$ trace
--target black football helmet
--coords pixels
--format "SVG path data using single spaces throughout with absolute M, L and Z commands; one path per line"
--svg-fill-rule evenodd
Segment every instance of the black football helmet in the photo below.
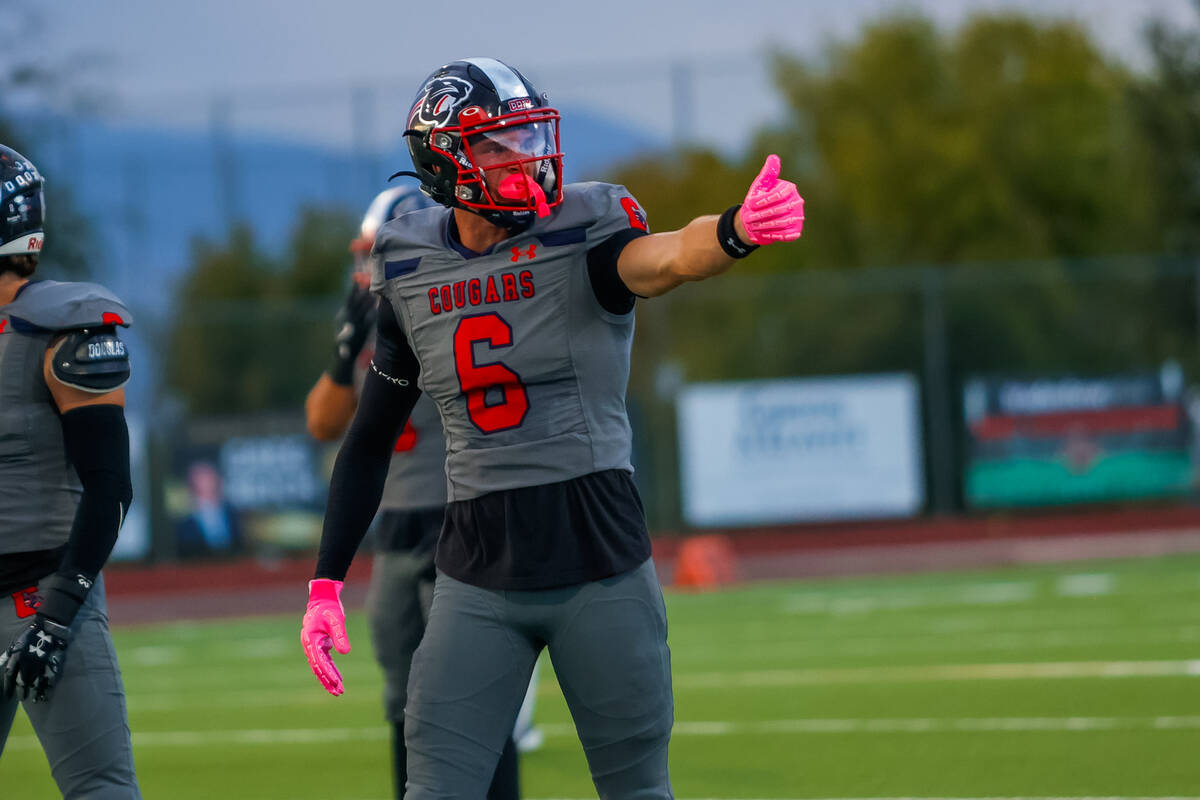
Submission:
M 42 250 L 44 212 L 43 179 L 34 165 L 22 155 L 7 146 L 0 145 L 0 257 L 16 255 L 35 254 Z
M 562 155 L 558 130 L 559 114 L 519 71 L 493 58 L 469 58 L 448 63 L 431 74 L 421 85 L 409 114 L 405 134 L 415 170 L 414 176 L 421 181 L 421 189 L 439 204 L 467 209 L 514 233 L 528 228 L 538 216 L 544 216 L 562 201 Z

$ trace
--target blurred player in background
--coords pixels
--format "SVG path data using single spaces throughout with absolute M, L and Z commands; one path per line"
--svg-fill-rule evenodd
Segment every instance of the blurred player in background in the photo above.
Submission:
M 421 639 L 432 599 L 435 574 L 434 551 L 443 520 L 446 498 L 445 443 L 437 407 L 426 398 L 415 406 L 395 445 L 375 527 L 376 547 L 367 599 L 367 611 L 375 654 L 384 672 L 384 711 L 392 726 L 393 763 L 396 797 L 402 799 L 407 775 L 403 725 L 407 684 L 413 655 Z M 362 222 L 359 236 L 350 243 L 356 266 L 347 298 L 337 318 L 333 361 L 307 396 L 305 408 L 309 431 L 317 440 L 332 441 L 343 435 L 353 416 L 373 353 L 377 297 L 370 292 L 366 263 L 380 225 L 406 212 L 435 205 L 415 188 L 392 188 L 380 193 L 370 204 Z M 491 800 L 515 800 L 519 795 L 517 751 L 512 740 L 506 743 L 488 795 Z M 533 704 L 534 689 L 532 682 L 525 702 Z M 527 739 L 538 734 L 528 729 L 521 731 Z
M 491 58 L 450 62 L 430 75 L 417 92 L 405 134 L 421 189 L 443 206 L 405 214 L 381 227 L 371 257 L 372 289 L 380 295 L 377 344 L 355 416 L 335 463 L 320 552 L 304 624 L 308 659 L 325 686 L 338 693 L 342 687 L 329 650 L 349 650 L 339 596 L 346 571 L 378 505 L 393 442 L 423 392 L 437 402 L 446 434 L 449 501 L 436 555 L 437 577 L 429 622 L 412 666 L 405 731 L 409 755 L 407 800 L 480 797 L 508 736 L 539 652 L 547 647 L 601 798 L 671 799 L 667 752 L 674 714 L 666 618 L 641 502 L 631 476 L 632 437 L 625 406 L 636 298 L 658 296 L 684 283 L 719 275 L 759 245 L 799 238 L 804 206 L 793 184 L 779 179 L 779 158 L 770 156 L 742 202 L 719 215 L 699 217 L 679 230 L 651 235 L 638 202 L 623 187 L 601 183 L 563 184 L 557 110 L 517 70 Z
M 116 328 L 132 323 L 128 309 L 107 290 L 95 284 L 32 280 L 43 241 L 43 180 L 33 164 L 10 148 L 0 145 L 0 601 L 0 755 L 21 702 L 34 728 L 63 798 L 97 800 L 139 799 L 122 683 L 109 631 L 101 570 L 113 547 L 132 498 L 129 439 L 124 413 L 124 386 L 130 375 L 128 354 Z M 7 785 L 5 796 L 24 797 L 21 787 Z

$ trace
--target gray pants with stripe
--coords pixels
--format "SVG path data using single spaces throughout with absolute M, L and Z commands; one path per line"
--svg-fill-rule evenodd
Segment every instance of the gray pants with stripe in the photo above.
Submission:
M 65 660 L 64 671 L 48 702 L 35 703 L 31 700 L 21 703 L 43 748 L 53 776 L 65 800 L 141 800 L 135 774 L 123 686 L 108 627 L 103 578 L 99 576 L 72 626 L 72 640 Z M 0 599 L 0 648 L 6 646 L 31 620 L 19 617 L 12 597 L 7 595 Z M 0 758 L 13 723 L 18 703 L 16 699 L 0 700 Z
M 408 692 L 405 738 L 409 754 L 408 800 L 477 800 L 484 797 L 504 742 L 511 731 L 539 652 L 546 646 L 584 748 L 600 800 L 669 800 L 673 797 L 668 774 L 668 744 L 674 717 L 665 607 L 653 563 L 649 560 L 633 570 L 607 579 L 558 589 L 531 591 L 495 591 L 472 586 L 438 573 L 426 634 L 414 657 Z

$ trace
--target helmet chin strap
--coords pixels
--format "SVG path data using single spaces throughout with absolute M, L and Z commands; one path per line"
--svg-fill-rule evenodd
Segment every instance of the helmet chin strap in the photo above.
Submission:
M 523 172 L 512 174 L 502 180 L 498 188 L 499 195 L 504 199 L 528 202 L 532 200 L 538 218 L 547 217 L 550 213 L 550 209 L 547 203 L 545 193 L 539 184 Z

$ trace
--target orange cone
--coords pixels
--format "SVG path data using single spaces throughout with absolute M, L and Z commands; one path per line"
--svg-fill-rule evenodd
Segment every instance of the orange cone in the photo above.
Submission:
M 729 583 L 735 579 L 736 561 L 731 543 L 727 537 L 715 534 L 690 537 L 681 544 L 678 553 L 674 578 L 674 586 L 703 589 Z

